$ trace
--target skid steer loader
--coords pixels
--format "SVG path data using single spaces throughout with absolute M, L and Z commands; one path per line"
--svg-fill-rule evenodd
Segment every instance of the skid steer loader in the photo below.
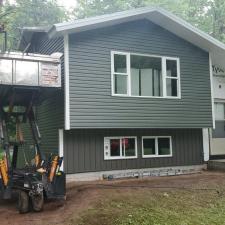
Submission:
M 60 169 L 63 158 L 56 155 L 51 155 L 47 160 L 40 148 L 40 140 L 41 138 L 35 117 L 33 105 L 37 99 L 40 90 L 35 88 L 13 87 L 6 92 L 4 97 L 0 104 L 0 142 L 3 152 L 0 161 L 0 173 L 1 177 L 0 181 L 1 191 L 1 195 L 3 199 L 11 199 L 14 192 L 18 194 L 18 208 L 20 213 L 25 213 L 32 209 L 35 211 L 39 211 L 43 210 L 44 198 L 54 198 L 65 199 L 65 174 Z M 18 155 L 18 151 L 23 148 L 24 140 L 23 134 L 21 126 L 22 123 L 28 123 L 30 127 L 30 132 L 32 136 L 35 151 L 34 154 L 34 158 L 31 163 L 26 162 L 23 168 L 17 168 Z M 14 120 L 16 124 L 16 142 L 10 142 L 8 132 L 9 126 Z
M 15 195 L 18 197 L 18 209 L 20 213 L 25 213 L 30 210 L 39 211 L 43 210 L 44 199 L 65 199 L 66 194 L 65 183 L 65 175 L 61 168 L 63 158 L 56 154 L 50 154 L 47 158 L 41 146 L 41 135 L 39 130 L 35 113 L 35 107 L 45 99 L 49 97 L 49 93 L 61 88 L 61 75 L 60 60 L 58 56 L 37 55 L 33 54 L 31 55 L 20 53 L 0 53 L 0 197 L 5 200 L 10 199 Z M 32 139 L 33 153 L 25 150 L 25 141 L 23 129 L 24 125 L 29 128 L 29 133 Z M 19 166 L 19 156 L 24 155 L 24 164 Z M 26 156 L 27 151 L 32 157 L 32 161 L 28 161 Z M 16 134 L 14 140 L 10 140 L 12 130 Z M 48 149 L 48 152 L 52 150 Z

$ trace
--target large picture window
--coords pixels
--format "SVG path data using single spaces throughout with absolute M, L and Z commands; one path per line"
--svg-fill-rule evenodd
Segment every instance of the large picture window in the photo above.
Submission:
M 180 98 L 180 72 L 179 59 L 177 58 L 156 56 L 137 54 L 132 53 L 116 52 L 113 51 L 111 54 L 112 60 L 112 95 L 124 96 L 145 97 L 155 97 Z
M 137 158 L 137 138 L 135 137 L 105 137 L 104 140 L 104 156 L 105 160 L 110 159 L 118 159 L 133 158 Z
M 162 67 L 161 58 L 150 57 L 144 56 L 132 55 L 130 56 L 131 62 L 131 95 L 136 96 L 162 96 Z
M 172 144 L 171 137 L 164 137 L 158 136 L 160 137 L 142 137 L 142 154 L 143 158 L 158 157 L 168 157 L 172 156 Z

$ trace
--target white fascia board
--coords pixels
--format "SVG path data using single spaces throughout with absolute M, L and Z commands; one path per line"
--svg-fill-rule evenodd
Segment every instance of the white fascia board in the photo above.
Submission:
M 64 112 L 65 120 L 64 118 L 65 124 L 65 130 L 70 130 L 70 98 L 69 81 L 69 39 L 68 34 L 66 35 L 64 35 L 64 95 L 65 101 Z

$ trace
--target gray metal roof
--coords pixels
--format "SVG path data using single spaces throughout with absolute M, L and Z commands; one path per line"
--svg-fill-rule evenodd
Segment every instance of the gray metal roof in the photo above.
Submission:
M 224 44 L 216 39 L 195 27 L 188 23 L 182 19 L 167 11 L 161 8 L 157 7 L 145 7 L 143 8 L 134 9 L 121 12 L 77 20 L 70 22 L 61 23 L 55 24 L 47 31 L 50 38 L 61 36 L 72 33 L 77 33 L 89 30 L 110 26 L 140 19 L 147 19 L 160 26 L 168 30 L 178 36 L 188 41 L 206 51 L 211 53 L 214 62 L 215 62 L 219 65 L 225 65 L 225 44 Z M 39 32 L 34 29 L 33 31 L 31 28 L 30 32 Z
M 23 27 L 19 43 L 18 48 L 20 50 L 24 50 L 22 49 L 26 48 L 27 44 L 30 43 L 31 40 L 34 33 L 41 33 L 45 32 L 47 33 L 50 28 L 50 26 L 44 26 L 42 27 Z

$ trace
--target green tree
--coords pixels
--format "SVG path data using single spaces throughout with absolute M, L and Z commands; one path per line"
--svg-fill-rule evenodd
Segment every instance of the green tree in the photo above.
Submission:
M 225 42 L 225 4 L 224 0 L 212 0 L 214 1 L 209 1 L 209 6 L 208 11 L 207 13 L 211 23 L 209 23 L 210 27 L 210 31 L 211 35 Z
M 220 40 L 225 42 L 225 0 L 78 0 L 76 10 L 75 8 L 74 14 L 76 18 L 83 18 L 91 16 L 99 15 L 135 8 L 146 6 L 159 6 L 168 10 L 179 16 L 192 24 L 197 27 L 210 34 L 214 37 Z
M 9 46 L 12 48 L 16 48 L 22 27 L 31 26 L 49 26 L 55 23 L 61 22 L 67 19 L 67 14 L 63 8 L 58 7 L 56 0 L 45 0 L 47 1 L 39 0 L 18 0 L 14 2 L 16 3 L 11 3 L 7 1 L 4 4 L 2 8 L 5 10 L 11 9 L 12 13 L 9 14 L 2 19 L 2 21 L 5 25 L 7 31 L 9 35 Z
M 160 6 L 165 8 L 173 12 L 175 8 L 179 9 L 182 4 L 182 0 L 78 0 L 76 9 L 74 11 L 75 16 L 78 18 L 83 18 L 91 16 L 100 15 L 129 9 L 147 6 Z

